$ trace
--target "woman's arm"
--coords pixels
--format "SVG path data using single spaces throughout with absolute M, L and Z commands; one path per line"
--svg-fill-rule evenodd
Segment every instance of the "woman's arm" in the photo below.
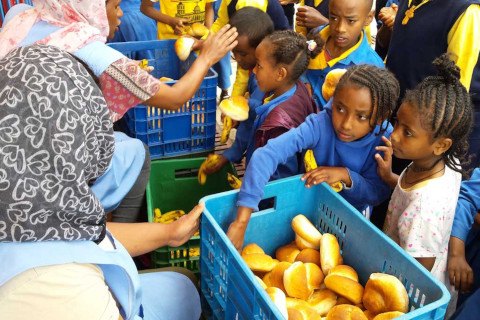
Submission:
M 107 228 L 113 235 L 127 250 L 132 257 L 144 254 L 166 245 L 174 247 L 180 246 L 190 239 L 199 227 L 200 216 L 204 207 L 202 203 L 194 207 L 190 212 L 171 224 L 153 223 L 115 223 L 111 222 L 107 223 Z

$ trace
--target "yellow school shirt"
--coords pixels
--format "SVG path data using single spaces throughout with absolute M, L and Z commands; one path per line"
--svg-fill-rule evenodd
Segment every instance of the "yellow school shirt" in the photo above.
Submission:
M 216 0 L 160 0 L 160 9 L 163 14 L 173 17 L 190 19 L 190 23 L 198 22 L 203 24 L 205 21 L 205 8 L 207 3 L 213 2 Z M 174 34 L 174 30 L 170 25 L 163 23 L 158 22 L 158 39 L 175 39 L 179 37 Z

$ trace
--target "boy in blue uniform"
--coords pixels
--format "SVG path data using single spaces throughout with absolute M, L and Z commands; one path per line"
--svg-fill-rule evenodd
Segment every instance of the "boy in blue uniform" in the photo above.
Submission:
M 311 87 L 314 100 L 321 111 L 327 102 L 322 95 L 322 86 L 328 73 L 333 69 L 339 68 L 343 69 L 360 64 L 371 64 L 380 67 L 384 66 L 383 62 L 377 54 L 370 46 L 365 33 L 364 28 L 370 25 L 374 14 L 371 10 L 372 6 L 372 0 L 366 0 L 358 1 L 354 0 L 331 0 L 329 6 L 329 24 L 320 28 L 315 37 L 320 37 L 325 43 L 324 52 L 311 61 L 305 75 L 306 81 Z

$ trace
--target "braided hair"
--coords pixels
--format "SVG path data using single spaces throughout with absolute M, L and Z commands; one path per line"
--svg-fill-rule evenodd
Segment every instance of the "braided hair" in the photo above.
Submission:
M 378 123 L 388 119 L 391 117 L 396 107 L 398 98 L 399 98 L 400 87 L 398 82 L 394 75 L 389 70 L 371 65 L 364 64 L 350 67 L 338 82 L 334 95 L 335 96 L 339 89 L 347 85 L 354 85 L 360 88 L 368 88 L 370 92 L 371 102 L 375 114 L 370 121 L 371 126 L 373 127 Z M 382 123 L 378 134 L 382 134 L 388 128 L 388 122 L 384 124 Z
M 432 139 L 436 139 L 442 137 L 451 138 L 453 144 L 442 156 L 446 165 L 453 170 L 461 173 L 465 175 L 466 173 L 461 167 L 461 162 L 465 165 L 469 164 L 468 150 L 469 148 L 468 139 L 473 123 L 473 110 L 471 100 L 467 91 L 460 81 L 460 70 L 451 59 L 450 61 L 448 54 L 444 54 L 433 61 L 433 65 L 438 69 L 438 76 L 430 76 L 426 78 L 413 89 L 406 92 L 404 102 L 408 103 L 418 108 L 421 124 L 425 129 L 430 130 Z
M 269 15 L 261 10 L 257 8 L 253 7 L 244 7 L 235 12 L 233 16 L 230 18 L 229 23 L 231 26 L 236 28 L 239 36 L 247 36 L 249 44 L 252 48 L 256 48 L 265 37 L 270 34 L 274 31 L 274 25 Z
M 287 66 L 289 70 L 290 78 L 291 82 L 296 82 L 304 72 L 307 69 L 310 59 L 316 57 L 322 50 L 324 44 L 316 40 L 314 40 L 316 44 L 316 48 L 311 51 L 309 50 L 307 40 L 304 36 L 291 30 L 284 30 L 282 31 L 276 31 L 266 37 L 264 41 L 268 41 L 272 44 L 273 48 L 271 56 L 275 65 L 279 64 L 283 64 Z

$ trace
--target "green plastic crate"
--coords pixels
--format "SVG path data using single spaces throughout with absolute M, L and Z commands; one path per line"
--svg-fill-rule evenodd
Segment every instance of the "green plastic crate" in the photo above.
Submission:
M 184 210 L 187 214 L 199 201 L 204 196 L 226 191 L 231 189 L 227 181 L 227 172 L 236 173 L 234 167 L 230 164 L 226 165 L 223 169 L 215 174 L 208 176 L 206 184 L 202 186 L 198 182 L 197 176 L 199 167 L 205 159 L 205 157 L 198 158 L 173 159 L 152 161 L 150 177 L 146 191 L 148 215 L 148 221 L 153 223 L 154 209 L 158 208 L 164 213 L 174 210 Z M 152 263 L 155 268 L 175 266 L 178 267 L 184 267 L 197 273 L 199 272 L 199 256 L 194 256 L 190 257 L 189 250 L 200 247 L 200 236 L 194 236 L 182 246 L 178 247 L 172 247 L 166 246 L 158 249 L 151 253 Z

